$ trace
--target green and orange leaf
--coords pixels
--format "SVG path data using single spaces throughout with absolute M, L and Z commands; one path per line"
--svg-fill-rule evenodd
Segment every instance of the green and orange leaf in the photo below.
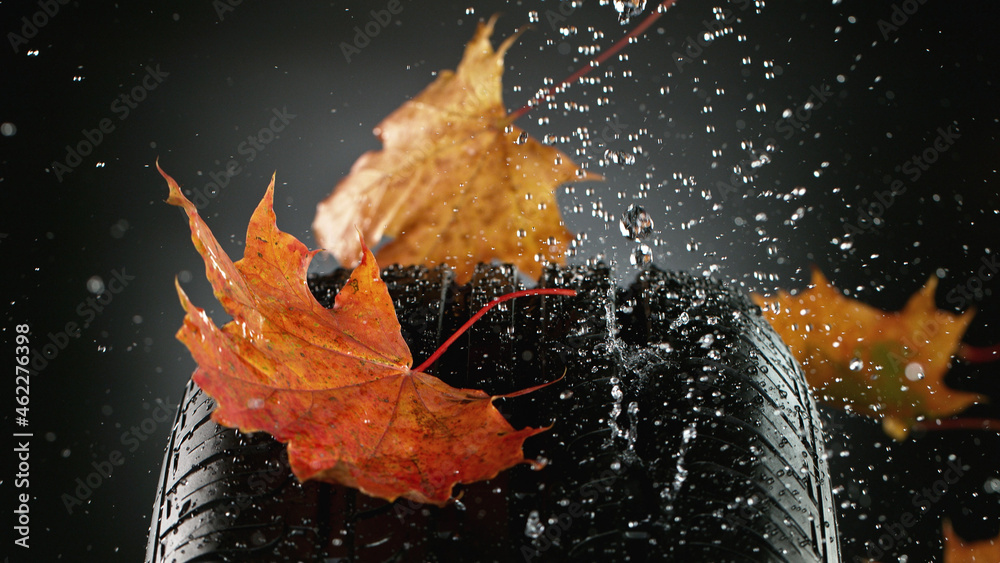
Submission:
M 199 365 L 192 379 L 218 403 L 212 418 L 219 423 L 248 432 L 263 431 L 288 444 L 289 464 L 299 480 L 316 479 L 346 485 L 390 501 L 399 497 L 441 505 L 450 500 L 454 485 L 493 478 L 499 472 L 525 460 L 522 450 L 523 440 L 545 429 L 513 429 L 492 404 L 495 397 L 477 390 L 454 389 L 433 376 L 410 369 L 413 361 L 374 257 L 361 240 L 358 245 L 361 261 L 329 310 L 316 301 L 306 284 L 307 267 L 316 251 L 310 251 L 296 238 L 277 229 L 272 206 L 274 178 L 249 223 L 243 260 L 232 262 L 175 181 L 160 169 L 170 188 L 169 203 L 183 208 L 189 219 L 193 242 L 206 263 L 206 273 L 216 296 L 233 320 L 219 329 L 202 309 L 194 306 L 178 283 L 177 290 L 187 315 L 177 337 L 186 345 Z
M 915 421 L 923 417 L 937 419 L 960 412 L 970 405 L 985 400 L 979 395 L 950 389 L 942 382 L 962 337 L 974 314 L 971 310 L 959 315 L 938 310 L 933 300 L 938 280 L 932 276 L 919 292 L 913 295 L 901 312 L 885 312 L 845 296 L 824 278 L 820 270 L 814 270 L 810 288 L 795 295 L 782 291 L 774 298 L 753 297 L 802 366 L 810 384 L 826 402 L 882 420 L 884 430 L 896 439 L 903 439 Z

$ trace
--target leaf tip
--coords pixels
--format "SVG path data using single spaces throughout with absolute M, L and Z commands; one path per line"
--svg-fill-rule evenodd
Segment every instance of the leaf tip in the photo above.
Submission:
M 196 212 L 194 206 L 184 195 L 179 185 L 174 178 L 163 170 L 157 158 L 156 163 L 156 167 L 158 171 L 167 183 L 169 191 L 169 195 L 166 203 L 177 206 L 183 207 L 190 212 Z
M 479 30 L 486 28 L 491 35 L 496 23 L 501 16 L 503 12 L 496 12 L 491 15 L 489 19 L 484 22 L 481 21 L 479 24 Z
M 894 440 L 898 442 L 905 441 L 909 434 L 910 428 L 906 422 L 895 417 L 889 416 L 882 419 L 882 427 L 884 432 Z
M 820 287 L 830 285 L 827 279 L 820 269 L 817 265 L 813 264 L 811 267 L 811 278 L 810 287 Z
M 374 255 L 366 243 L 361 228 L 355 224 L 354 226 L 358 236 L 361 253 L 361 258 L 359 266 L 364 264 L 368 261 L 369 257 L 374 261 Z M 378 267 L 376 261 L 375 266 L 377 270 Z

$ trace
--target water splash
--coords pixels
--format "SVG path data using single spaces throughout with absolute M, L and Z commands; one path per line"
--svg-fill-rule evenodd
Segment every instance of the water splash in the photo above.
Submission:
M 689 448 L 689 444 L 697 437 L 697 430 L 695 424 L 693 423 L 682 431 L 682 441 L 678 449 L 675 474 L 674 479 L 670 487 L 665 487 L 661 492 L 661 498 L 665 498 L 668 504 L 666 510 L 673 510 L 673 504 L 688 475 L 688 471 L 685 466 L 685 457 Z

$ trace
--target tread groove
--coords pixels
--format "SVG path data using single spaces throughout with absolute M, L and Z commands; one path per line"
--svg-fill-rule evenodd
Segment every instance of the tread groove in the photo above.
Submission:
M 542 472 L 518 465 L 490 481 L 457 488 L 464 506 L 428 507 L 405 501 L 387 503 L 331 484 L 298 482 L 289 470 L 284 446 L 265 434 L 242 434 L 212 422 L 213 401 L 189 381 L 169 440 L 155 500 L 146 563 L 282 560 L 297 561 L 604 561 L 608 560 L 833 563 L 840 558 L 820 417 L 798 365 L 749 300 L 734 289 L 704 278 L 653 269 L 643 272 L 631 287 L 617 288 L 607 267 L 547 268 L 537 286 L 576 288 L 577 298 L 526 297 L 494 309 L 453 345 L 431 371 L 450 385 L 503 393 L 552 380 L 552 373 L 566 373 L 557 384 L 496 405 L 514 427 L 556 425 L 525 443 L 525 456 L 551 460 Z M 424 357 L 491 298 L 524 287 L 512 266 L 479 264 L 469 285 L 458 286 L 448 269 L 389 267 L 383 275 L 414 357 Z M 308 280 L 316 298 L 327 307 L 350 273 L 342 270 Z M 526 536 L 529 515 L 558 536 Z M 613 340 L 606 335 L 609 322 L 620 331 Z

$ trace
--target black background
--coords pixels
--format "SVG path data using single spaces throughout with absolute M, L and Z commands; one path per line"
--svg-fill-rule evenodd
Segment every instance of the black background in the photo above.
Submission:
M 402 1 L 400 13 L 348 62 L 342 48 L 385 2 L 244 3 L 207 2 L 69 2 L 14 50 L 10 40 L 41 8 L 37 2 L 4 2 L 0 123 L 6 123 L 0 142 L 1 246 L 7 313 L 2 331 L 11 366 L 14 325 L 28 322 L 34 347 L 61 339 L 65 347 L 31 378 L 31 552 L 3 545 L 13 560 L 134 561 L 142 556 L 159 465 L 169 427 L 155 406 L 176 402 L 195 364 L 173 336 L 183 318 L 172 284 L 179 275 L 193 301 L 222 321 L 180 211 L 164 203 L 168 189 L 153 167 L 156 158 L 184 187 L 201 188 L 233 158 L 242 168 L 201 213 L 232 256 L 239 257 L 247 221 L 275 170 L 278 226 L 315 247 L 309 228 L 316 205 L 363 151 L 379 147 L 370 129 L 394 108 L 429 83 L 438 69 L 454 67 L 478 20 L 499 11 L 498 38 L 537 19 L 508 54 L 504 94 L 508 110 L 519 108 L 549 78 L 558 81 L 590 60 L 580 49 L 610 45 L 637 21 L 622 26 L 612 6 L 589 1 L 576 8 L 552 1 L 461 3 Z M 708 273 L 755 291 L 804 287 L 815 264 L 838 286 L 872 305 L 895 311 L 933 274 L 941 276 L 938 305 L 949 310 L 978 309 L 965 341 L 985 346 L 1000 341 L 1000 308 L 989 263 L 1000 241 L 1000 198 L 997 186 L 996 40 L 992 29 L 1000 10 L 993 2 L 884 1 L 716 3 L 682 0 L 626 51 L 592 73 L 600 83 L 579 84 L 519 121 L 533 136 L 556 135 L 561 149 L 607 178 L 559 195 L 567 225 L 586 237 L 572 261 L 612 260 L 622 281 L 635 274 L 628 258 L 637 245 L 619 234 L 618 219 L 629 204 L 643 205 L 657 227 L 649 241 L 657 266 Z M 998 442 L 994 433 L 947 432 L 897 445 L 864 422 L 834 414 L 837 437 L 831 449 L 835 483 L 840 482 L 849 557 L 898 518 L 914 491 L 939 479 L 951 454 L 973 467 L 894 549 L 920 561 L 940 556 L 939 519 L 947 514 L 970 539 L 998 534 Z M 92 276 L 109 283 L 115 272 L 134 277 L 76 338 L 60 339 L 65 324 L 83 321 Z M 895 177 L 906 182 L 877 225 L 845 239 L 845 231 Z M 958 366 L 948 378 L 953 386 L 1000 396 L 994 366 Z M 900 168 L 950 126 L 961 136 L 917 179 Z M 124 460 L 70 515 L 62 500 L 117 450 Z M 106 117 L 114 126 L 76 168 L 60 177 L 54 167 Z M 296 116 L 251 162 L 240 144 L 268 126 L 275 109 Z M 114 100 L 141 84 L 149 66 L 166 75 L 123 120 Z M 722 197 L 735 166 L 747 167 L 773 137 L 777 146 L 749 183 Z M 803 107 L 815 89 L 832 93 L 793 130 L 781 122 L 783 110 Z M 4 465 L 5 529 L 11 528 L 14 456 Z M 607 150 L 636 154 L 630 167 L 602 162 Z M 726 27 L 717 38 L 677 59 L 707 31 Z M 3 408 L 4 433 L 15 432 L 12 399 Z M 898 8 L 897 29 L 879 28 Z M 993 406 L 976 406 L 978 416 L 998 416 Z M 313 269 L 330 270 L 335 262 L 322 258 Z M 134 426 L 144 439 L 122 439 Z M 13 377 L 3 395 L 13 397 Z

